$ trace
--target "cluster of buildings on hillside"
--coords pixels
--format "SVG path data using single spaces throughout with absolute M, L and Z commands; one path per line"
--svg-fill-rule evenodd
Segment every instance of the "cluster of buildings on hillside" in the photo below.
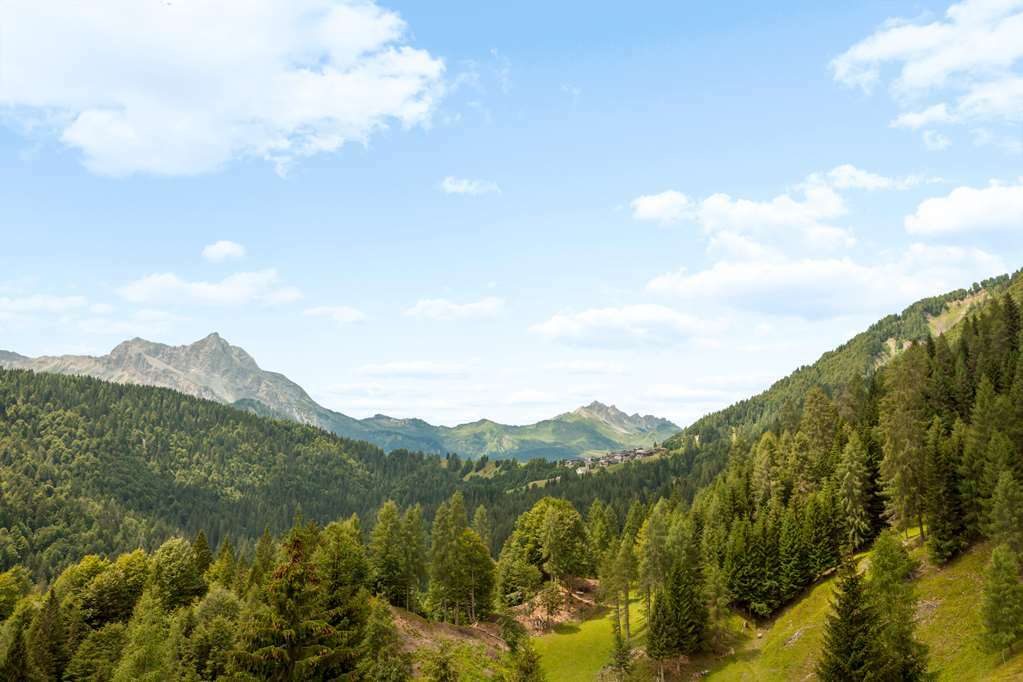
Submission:
M 564 460 L 560 463 L 564 466 L 575 469 L 576 473 L 580 475 L 593 472 L 598 469 L 629 462 L 640 461 L 658 456 L 667 452 L 664 448 L 658 447 L 651 448 L 641 448 L 612 452 L 597 456 L 581 456 L 576 458 Z

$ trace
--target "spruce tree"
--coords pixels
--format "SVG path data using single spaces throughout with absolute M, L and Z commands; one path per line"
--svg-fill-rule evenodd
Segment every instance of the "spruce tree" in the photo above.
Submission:
M 12 635 L 13 640 L 8 648 L 6 657 L 0 666 L 0 682 L 24 682 L 30 679 L 30 669 L 28 658 L 28 652 L 25 641 L 26 635 L 22 630 L 16 629 Z
M 700 649 L 707 624 L 708 616 L 704 601 L 701 577 L 695 565 L 679 561 L 675 563 L 669 574 L 665 588 L 668 599 L 668 608 L 675 625 L 677 638 L 673 646 L 674 650 L 683 655 L 692 655 Z
M 638 557 L 638 583 L 643 592 L 646 610 L 648 614 L 651 607 L 652 594 L 662 586 L 670 566 L 670 558 L 667 545 L 668 523 L 665 500 L 661 500 L 654 507 L 642 526 L 637 537 L 636 550 Z
M 652 608 L 648 621 L 648 628 L 646 649 L 648 657 L 657 663 L 659 680 L 664 680 L 664 661 L 679 655 L 677 644 L 679 637 L 678 625 L 672 614 L 668 604 L 669 599 L 665 593 L 659 593 L 654 596 Z
M 124 653 L 114 672 L 113 682 L 134 682 L 138 680 L 162 680 L 171 677 L 172 652 L 169 640 L 169 621 L 158 592 L 147 590 L 140 598 L 126 629 Z
M 612 672 L 617 680 L 623 680 L 629 673 L 631 666 L 631 652 L 623 637 L 619 624 L 615 621 L 613 624 L 613 639 L 611 660 L 609 666 Z
M 427 561 L 426 532 L 424 527 L 421 507 L 417 504 L 407 509 L 402 517 L 402 570 L 404 586 L 404 607 L 408 610 L 413 610 L 417 605 L 416 600 L 421 586 L 427 575 Z
M 395 502 L 387 500 L 377 513 L 377 519 L 370 536 L 369 549 L 371 583 L 375 593 L 381 595 L 393 605 L 406 605 L 408 598 L 408 577 L 404 568 L 406 547 L 403 541 L 403 530 L 398 507 Z
M 405 682 L 412 679 L 412 664 L 410 656 L 402 650 L 401 641 L 389 607 L 385 600 L 373 599 L 370 604 L 369 615 L 362 644 L 362 657 L 358 667 L 358 679 L 368 682 Z
M 981 614 L 985 629 L 984 638 L 987 645 L 991 650 L 1002 652 L 1004 661 L 1004 652 L 1023 637 L 1023 586 L 1019 578 L 1019 562 L 1016 554 L 1008 546 L 1000 545 L 993 552 L 985 576 Z
M 810 581 L 803 531 L 799 515 L 799 509 L 793 501 L 783 514 L 779 540 L 779 572 L 778 579 L 780 596 L 783 602 L 787 602 L 794 598 Z
M 958 463 L 956 459 L 956 440 L 946 438 L 941 420 L 936 415 L 928 432 L 926 445 L 928 480 L 926 503 L 926 516 L 930 531 L 927 540 L 927 548 L 932 561 L 938 564 L 944 564 L 959 553 L 965 546 L 958 473 Z
M 996 543 L 1007 545 L 1012 551 L 1018 555 L 1023 551 L 1023 489 L 1015 479 L 1011 470 L 1004 470 L 1001 475 L 995 487 L 991 502 L 987 533 Z
M 213 555 L 204 531 L 200 528 L 192 542 L 192 548 L 197 571 L 199 575 L 203 575 L 213 562 Z
M 67 635 L 61 609 L 54 591 L 51 589 L 48 593 L 43 605 L 33 619 L 27 633 L 26 644 L 30 667 L 37 682 L 60 682 L 69 658 L 66 645 Z
M 855 565 L 851 559 L 842 565 L 832 609 L 825 626 L 824 648 L 817 666 L 817 675 L 824 682 L 866 682 L 877 678 L 878 664 L 881 659 L 877 636 L 879 624 L 877 615 L 865 593 L 861 576 L 856 571 Z
M 480 538 L 489 553 L 493 554 L 493 525 L 488 510 L 484 505 L 480 504 L 477 507 L 473 515 L 472 528 Z
M 917 601 L 913 584 L 910 579 L 916 568 L 916 562 L 911 558 L 895 533 L 889 530 L 881 533 L 874 544 L 867 581 L 866 592 L 878 617 L 877 641 L 879 648 L 878 668 L 882 679 L 901 680 L 907 682 L 923 679 L 927 666 L 927 649 L 914 638 L 914 624 Z
M 849 548 L 854 551 L 868 539 L 872 526 L 869 511 L 869 501 L 870 487 L 868 461 L 868 453 L 858 433 L 852 431 L 842 453 L 837 472 L 839 500 L 845 521 L 846 541 Z

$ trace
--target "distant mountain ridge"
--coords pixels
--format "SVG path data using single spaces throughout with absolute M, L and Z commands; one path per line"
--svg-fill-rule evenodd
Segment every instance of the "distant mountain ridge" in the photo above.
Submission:
M 628 414 L 612 406 L 597 402 L 531 425 L 504 425 L 485 419 L 452 427 L 433 425 L 419 419 L 401 419 L 380 415 L 359 420 L 321 406 L 309 396 L 303 388 L 280 373 L 264 371 L 244 349 L 230 344 L 215 332 L 191 344 L 176 347 L 137 338 L 121 342 L 106 356 L 75 355 L 28 357 L 9 351 L 0 351 L 0 367 L 64 374 L 85 375 L 113 382 L 163 387 L 267 416 L 314 425 L 344 437 L 366 440 L 388 450 L 400 448 L 440 453 L 455 452 L 462 456 L 523 459 L 533 457 L 556 459 L 646 445 L 665 440 L 680 429 L 672 421 L 648 415 Z

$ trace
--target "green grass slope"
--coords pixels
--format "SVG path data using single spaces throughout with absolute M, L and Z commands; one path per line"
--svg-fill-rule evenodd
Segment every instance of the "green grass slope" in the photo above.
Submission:
M 610 661 L 613 637 L 613 612 L 601 608 L 593 617 L 582 622 L 560 624 L 550 633 L 535 639 L 534 644 L 541 657 L 543 668 L 550 682 L 590 682 L 596 678 L 600 670 Z M 634 598 L 630 605 L 630 616 L 634 647 L 641 647 L 645 644 L 646 626 L 644 610 L 640 599 Z
M 958 682 L 997 680 L 1023 680 L 1023 655 L 1017 654 L 1003 662 L 1000 655 L 988 652 L 982 646 L 980 639 L 983 630 L 979 615 L 984 570 L 991 553 L 990 545 L 980 545 L 945 567 L 938 568 L 925 563 L 916 582 L 919 600 L 917 628 L 917 637 L 929 647 L 930 671 L 937 673 L 937 679 Z M 749 638 L 736 648 L 736 653 L 718 661 L 696 661 L 711 670 L 708 680 L 795 680 L 813 678 L 814 666 L 822 645 L 825 620 L 831 609 L 830 603 L 834 580 L 830 579 L 817 585 L 802 599 L 781 614 L 763 633 L 762 639 Z M 916 549 L 915 555 L 922 559 L 922 550 Z
M 927 564 L 919 547 L 913 554 L 924 563 L 915 582 L 919 599 L 917 637 L 928 646 L 930 669 L 939 681 L 962 682 L 997 680 L 1023 680 L 1023 651 L 1003 661 L 1000 655 L 986 651 L 981 644 L 982 627 L 979 611 L 982 595 L 983 574 L 991 553 L 991 546 L 982 543 L 948 565 L 940 568 Z M 733 624 L 734 643 L 725 655 L 697 657 L 683 670 L 680 679 L 689 679 L 694 674 L 709 671 L 704 679 L 725 682 L 784 682 L 815 679 L 814 668 L 822 646 L 825 621 L 830 612 L 834 580 L 829 578 L 818 583 L 801 598 L 760 629 L 743 629 L 737 617 Z M 611 626 L 609 618 L 602 616 L 536 640 L 551 682 L 579 682 L 592 679 L 609 658 L 611 649 Z M 641 610 L 634 605 L 641 619 Z

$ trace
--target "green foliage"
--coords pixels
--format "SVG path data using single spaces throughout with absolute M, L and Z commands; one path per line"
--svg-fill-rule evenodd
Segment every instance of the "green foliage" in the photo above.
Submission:
M 124 653 L 115 670 L 112 682 L 131 682 L 140 680 L 156 682 L 168 679 L 172 661 L 172 652 L 168 638 L 170 627 L 169 620 L 164 608 L 165 603 L 157 591 L 148 590 L 143 593 L 135 607 L 125 634 Z M 190 552 L 188 558 L 191 564 Z
M 170 610 L 189 604 L 197 597 L 203 594 L 206 588 L 198 571 L 190 544 L 182 538 L 172 538 L 161 545 L 153 557 L 153 583 L 156 595 L 161 601 L 165 609 Z
M 509 654 L 510 661 L 509 670 L 506 676 L 507 682 L 546 682 L 547 678 L 543 671 L 539 654 L 529 641 L 525 641 Z
M 917 566 L 893 531 L 885 531 L 876 540 L 871 558 L 866 593 L 878 618 L 877 642 L 881 659 L 876 663 L 882 679 L 902 680 L 909 681 L 922 679 L 927 669 L 927 649 L 914 638 L 914 627 L 917 599 L 910 579 Z
M 43 604 L 33 619 L 26 633 L 25 644 L 27 651 L 28 665 L 34 679 L 40 682 L 58 682 L 62 679 L 64 670 L 68 662 L 67 641 L 67 634 L 62 612 L 55 593 L 51 590 L 47 595 Z
M 1007 469 L 1002 471 L 992 495 L 988 525 L 988 534 L 996 543 L 1008 545 L 1011 550 L 1018 555 L 1023 551 L 1023 488 L 1015 479 L 1011 470 Z
M 192 547 L 197 570 L 200 575 L 204 574 L 213 562 L 213 555 L 206 536 L 203 530 L 199 528 L 192 543 Z
M 450 643 L 445 641 L 435 648 L 426 659 L 422 670 L 424 679 L 428 682 L 458 682 L 459 676 L 455 666 L 454 655 Z
M 385 601 L 373 600 L 370 605 L 369 615 L 362 644 L 363 657 L 358 666 L 359 678 L 370 682 L 404 682 L 412 677 L 411 658 L 401 649 L 401 644 L 390 609 Z
M 0 622 L 4 621 L 11 615 L 17 602 L 28 593 L 31 586 L 28 572 L 23 566 L 16 566 L 0 574 Z
M 1003 545 L 994 550 L 986 573 L 981 611 L 985 632 L 985 641 L 992 650 L 1003 652 L 1009 648 L 1023 636 L 1023 586 L 1019 578 L 1019 562 L 1016 554 L 1009 548 Z
M 865 682 L 876 678 L 882 658 L 877 637 L 879 619 L 863 588 L 862 579 L 851 562 L 846 562 L 843 566 L 833 606 L 833 612 L 827 620 L 824 647 L 817 669 L 818 677 L 824 682 Z
M 65 682 L 108 682 L 113 679 L 114 670 L 121 656 L 126 637 L 124 624 L 115 622 L 104 625 L 99 629 L 91 632 L 78 647 L 65 670 L 64 677 Z

